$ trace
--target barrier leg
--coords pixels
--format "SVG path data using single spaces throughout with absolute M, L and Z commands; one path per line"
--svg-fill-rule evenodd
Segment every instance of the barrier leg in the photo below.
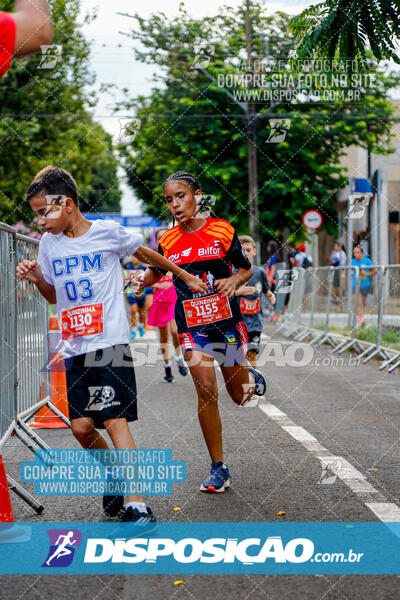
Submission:
M 381 358 L 384 360 L 389 360 L 391 358 L 391 354 L 385 348 L 381 347 L 380 346 L 380 350 Z
M 15 428 L 13 432 L 16 437 L 30 450 L 34 453 L 41 448 L 36 442 L 29 437 L 21 430 L 16 427 Z
M 342 347 L 348 343 L 348 339 L 345 339 L 332 349 L 332 353 L 335 353 L 339 351 Z
M 340 349 L 341 350 L 336 353 L 339 355 L 340 355 L 345 351 L 349 349 L 356 344 L 357 340 L 353 339 L 354 340 L 351 340 Z
M 71 427 L 71 423 L 70 421 L 52 402 L 48 401 L 47 404 L 48 408 L 53 411 L 57 417 L 59 417 L 67 427 Z
M 305 339 L 307 337 L 312 334 L 311 330 L 309 329 L 305 329 L 304 331 L 299 334 L 296 335 L 294 339 L 297 341 L 301 341 Z
M 373 350 L 376 348 L 376 345 L 374 344 L 365 349 L 361 354 L 360 353 L 357 357 L 358 360 L 361 360 L 365 357 Z
M 284 333 L 284 337 L 290 337 L 297 332 L 301 328 L 298 326 L 293 326 Z
M 18 483 L 14 479 L 7 475 L 7 479 L 9 488 L 11 490 L 34 509 L 37 514 L 41 514 L 44 510 L 44 506 L 39 503 L 33 496 Z
M 382 365 L 379 366 L 379 370 L 383 370 L 384 369 L 399 358 L 400 356 L 400 352 L 398 352 L 380 364 Z
M 324 333 L 320 333 L 322 334 L 319 334 L 311 340 L 310 344 L 311 346 L 315 344 L 317 342 L 322 338 L 324 337 Z
M 35 433 L 23 422 L 18 419 L 17 418 L 16 427 L 20 428 L 30 439 L 31 439 L 41 448 L 47 450 L 51 450 L 50 446 L 45 442 Z
M 284 329 L 288 327 L 288 326 L 286 322 L 284 322 L 279 325 L 279 326 L 275 331 L 275 333 L 277 333 Z
M 400 364 L 400 360 L 399 360 L 397 361 L 396 361 L 394 365 L 390 366 L 387 371 L 389 372 L 387 373 L 390 373 L 396 369 Z
M 326 334 L 316 343 L 316 347 L 320 347 L 321 345 L 325 343 L 332 344 L 334 345 L 334 341 L 333 340 L 329 334 Z
M 370 354 L 363 359 L 365 360 L 362 360 L 362 363 L 365 364 L 368 362 L 378 354 L 381 352 L 380 348 L 379 347 L 375 347 L 377 348 Z

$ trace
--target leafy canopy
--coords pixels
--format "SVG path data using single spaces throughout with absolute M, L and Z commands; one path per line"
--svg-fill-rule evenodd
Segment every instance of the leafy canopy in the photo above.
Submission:
M 151 95 L 127 99 L 125 105 L 140 120 L 141 126 L 134 139 L 120 148 L 129 184 L 143 203 L 145 211 L 155 216 L 167 216 L 162 197 L 162 184 L 169 174 L 177 170 L 191 170 L 201 181 L 203 192 L 216 197 L 215 213 L 220 217 L 227 218 L 243 233 L 248 231 L 248 193 L 247 126 L 244 113 L 226 93 L 229 77 L 249 72 L 246 63 L 244 17 L 242 8 L 225 7 L 218 15 L 200 20 L 190 16 L 181 4 L 179 18 L 171 19 L 159 12 L 146 19 L 136 15 L 136 27 L 131 33 L 136 59 L 158 66 Z M 372 83 L 366 79 L 354 84 L 360 95 L 357 100 L 339 97 L 342 90 L 330 71 L 326 75 L 325 87 L 340 94 L 332 100 L 319 99 L 314 89 L 305 100 L 302 94 L 278 101 L 264 100 L 262 96 L 256 98 L 260 239 L 264 243 L 288 227 L 297 240 L 304 236 L 300 217 L 308 208 L 318 208 L 324 214 L 324 226 L 334 233 L 336 229 L 336 213 L 333 205 L 337 190 L 345 185 L 349 174 L 338 164 L 346 147 L 356 144 L 377 153 L 390 152 L 390 136 L 392 108 L 388 99 L 389 90 L 400 82 L 396 75 L 381 72 L 371 64 Z M 275 66 L 264 68 L 265 80 L 256 86 L 259 92 L 274 89 L 274 78 L 278 78 L 277 91 L 296 90 L 305 73 L 289 57 L 295 46 L 293 37 L 288 35 L 289 17 L 281 12 L 268 18 L 260 6 L 256 4 L 252 17 L 255 66 L 257 58 L 265 59 L 265 36 L 269 38 L 269 50 Z M 281 142 L 270 143 L 272 117 L 290 119 L 290 128 Z M 249 93 L 249 89 L 240 84 L 229 92 Z M 292 83 L 279 83 L 279 76 L 293 76 Z M 201 58 L 208 74 L 196 68 Z M 320 77 L 314 87 L 322 86 Z
M 319 57 L 333 58 L 338 55 L 343 59 L 353 59 L 358 62 L 360 66 L 366 67 L 368 44 L 378 62 L 386 58 L 400 63 L 398 42 L 400 33 L 400 0 L 326 0 L 318 4 L 310 6 L 299 15 L 292 19 L 291 28 L 299 45 L 297 49 L 298 55 L 304 58 L 313 55 Z
M 50 4 L 54 31 L 54 44 L 62 45 L 62 55 L 53 69 L 39 68 L 42 55 L 33 55 L 27 59 L 14 61 L 8 73 L 0 82 L 0 178 L 1 182 L 0 203 L 0 220 L 13 224 L 21 220 L 29 223 L 32 216 L 24 200 L 24 194 L 35 173 L 48 164 L 54 164 L 70 171 L 77 181 L 80 193 L 81 209 L 99 211 L 119 210 L 120 198 L 117 175 L 117 160 L 113 152 L 111 137 L 94 121 L 91 112 L 96 103 L 96 95 L 89 90 L 95 79 L 89 68 L 90 45 L 83 35 L 78 21 L 79 11 L 79 0 L 55 0 Z M 12 9 L 14 2 L 9 2 L 5 9 Z M 88 15 L 87 20 L 95 17 Z

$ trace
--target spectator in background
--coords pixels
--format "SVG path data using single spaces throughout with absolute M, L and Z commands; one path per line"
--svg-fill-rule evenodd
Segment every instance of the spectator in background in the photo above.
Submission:
M 171 273 L 167 273 L 150 289 L 154 289 L 154 296 L 148 314 L 148 324 L 159 329 L 159 335 L 160 345 L 164 360 L 164 374 L 163 378 L 165 382 L 172 383 L 174 379 L 170 357 L 169 338 L 171 337 L 175 351 L 175 359 L 179 373 L 183 376 L 188 375 L 188 369 L 184 362 L 175 318 L 175 306 L 177 297 Z M 159 229 L 156 234 L 156 247 L 158 247 L 160 238 L 168 229 Z
M 276 273 L 278 261 L 278 255 L 277 257 L 278 247 L 276 241 L 270 241 L 267 246 L 268 258 L 266 268 L 268 282 L 270 290 L 273 292 L 275 291 L 276 283 Z
M 297 252 L 294 242 L 288 242 L 287 245 L 288 249 L 287 260 L 288 272 L 287 281 L 290 288 L 286 295 L 285 300 L 285 311 L 288 304 L 290 296 L 291 290 L 291 283 L 293 280 L 293 269 L 296 265 L 295 259 Z
M 311 256 L 306 253 L 306 247 L 304 243 L 302 243 L 297 246 L 297 251 L 298 251 L 295 257 L 295 264 L 297 267 L 301 267 L 305 269 L 306 269 L 313 266 L 313 260 Z
M 333 248 L 329 258 L 331 266 L 336 267 L 344 267 L 347 263 L 347 256 L 343 244 L 341 247 L 338 241 L 336 241 Z M 341 302 L 340 287 L 340 277 L 343 270 L 339 268 L 334 270 L 333 279 L 333 294 L 332 303 L 337 305 Z
M 288 269 L 291 270 L 295 267 L 295 258 L 298 252 L 297 251 L 294 243 L 292 242 L 288 242 L 287 244 L 288 250 L 287 259 L 288 265 Z
M 145 307 L 146 291 L 141 297 L 136 297 L 129 286 L 126 289 L 128 302 L 131 312 L 131 340 L 135 339 L 138 332 L 141 338 L 144 334 L 144 328 L 146 324 L 146 314 Z M 139 274 L 144 273 L 147 267 L 141 263 L 135 256 L 131 255 L 123 258 L 122 264 L 124 269 L 124 275 L 126 279 L 129 279 L 129 271 L 137 271 Z
M 278 262 L 278 257 L 277 255 L 278 251 L 278 247 L 277 242 L 271 240 L 268 244 L 267 248 L 268 256 L 266 267 L 267 278 L 269 287 L 271 292 L 274 292 L 276 287 L 276 274 Z M 279 312 L 275 311 L 269 319 L 273 321 L 280 318 Z
M 365 324 L 364 315 L 367 297 L 369 293 L 372 293 L 372 285 L 371 276 L 375 275 L 378 271 L 373 266 L 372 260 L 364 255 L 363 249 L 358 245 L 354 247 L 353 252 L 352 266 L 360 268 L 360 289 L 358 301 L 357 313 L 359 321 L 362 326 Z M 356 273 L 353 272 L 352 281 L 353 295 L 356 291 Z
M 14 13 L 0 12 L 0 78 L 6 73 L 10 65 L 13 56 L 22 57 L 40 50 L 41 45 L 48 45 L 52 43 L 52 28 L 48 8 L 47 0 L 16 0 Z

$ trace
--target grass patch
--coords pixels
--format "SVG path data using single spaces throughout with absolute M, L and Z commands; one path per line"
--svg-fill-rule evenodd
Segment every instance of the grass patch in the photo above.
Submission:
M 400 329 L 388 328 L 383 327 L 381 343 L 382 345 L 396 350 L 400 350 Z M 356 339 L 374 344 L 376 340 L 377 326 L 371 326 L 369 327 L 357 327 L 355 334 Z M 329 332 L 339 334 L 350 337 L 351 335 L 351 328 L 329 327 Z M 321 325 L 318 329 L 324 329 Z

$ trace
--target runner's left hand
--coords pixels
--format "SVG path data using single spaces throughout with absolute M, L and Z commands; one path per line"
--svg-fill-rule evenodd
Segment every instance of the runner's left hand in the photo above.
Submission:
M 276 301 L 275 295 L 272 291 L 268 290 L 266 294 L 267 299 L 269 300 L 272 305 L 275 305 L 275 301 Z
M 143 281 L 144 271 L 140 270 L 141 271 L 134 271 L 130 273 L 128 279 L 131 292 L 136 296 L 141 296 L 144 290 L 144 285 Z
M 205 283 L 199 278 L 194 275 L 190 274 L 186 272 L 183 278 L 186 284 L 195 292 L 205 294 L 209 288 L 208 287 L 206 283 Z

